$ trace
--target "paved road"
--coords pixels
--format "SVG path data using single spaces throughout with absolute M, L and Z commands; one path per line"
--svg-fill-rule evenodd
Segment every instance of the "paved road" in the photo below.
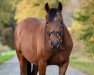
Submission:
M 17 57 L 15 55 L 15 57 L 5 63 L 1 65 L 0 66 L 0 75 L 20 75 L 18 63 Z M 58 75 L 58 67 L 56 66 L 49 66 L 47 67 L 47 71 L 46 75 Z M 86 74 L 76 69 L 69 67 L 67 71 L 67 74 L 65 75 L 86 75 Z

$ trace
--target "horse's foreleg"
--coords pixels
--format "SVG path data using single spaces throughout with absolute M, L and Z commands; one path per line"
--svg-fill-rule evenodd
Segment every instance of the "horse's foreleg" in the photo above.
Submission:
M 47 75 L 45 74 L 46 72 L 46 68 L 47 64 L 46 61 L 42 60 L 40 60 L 38 65 L 39 75 Z
M 38 70 L 38 66 L 37 65 L 33 65 L 33 69 L 31 75 L 37 75 Z
M 59 75 L 65 75 L 69 62 L 69 60 L 66 61 L 62 64 L 59 65 Z
M 19 60 L 19 63 L 21 75 L 27 75 L 27 61 L 22 54 L 23 53 L 18 52 L 20 53 L 17 53 L 17 56 Z

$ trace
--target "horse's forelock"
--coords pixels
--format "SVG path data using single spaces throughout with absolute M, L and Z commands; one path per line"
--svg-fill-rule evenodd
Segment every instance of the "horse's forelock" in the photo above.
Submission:
M 49 20 L 49 22 L 53 21 L 55 17 L 57 14 L 57 9 L 55 8 L 51 8 L 49 12 L 48 22 Z

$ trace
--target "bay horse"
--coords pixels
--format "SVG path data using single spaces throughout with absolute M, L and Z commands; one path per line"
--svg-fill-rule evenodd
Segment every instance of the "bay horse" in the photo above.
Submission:
M 65 75 L 68 66 L 69 60 L 69 58 L 72 50 L 73 44 L 72 39 L 69 32 L 64 24 L 62 14 L 62 7 L 63 9 L 62 3 L 58 2 L 58 7 L 56 8 L 50 8 L 47 2 L 45 5 L 45 10 L 47 14 L 46 15 L 46 20 L 39 19 L 35 18 L 31 18 L 31 17 L 25 19 L 19 23 L 18 24 L 15 30 L 14 37 L 16 52 L 19 62 L 20 67 L 21 75 L 37 75 L 38 70 L 39 71 L 39 75 L 45 75 L 46 71 L 46 67 L 49 65 L 58 65 L 59 69 L 59 75 Z M 33 63 L 33 69 L 31 73 L 31 70 L 31 63 Z

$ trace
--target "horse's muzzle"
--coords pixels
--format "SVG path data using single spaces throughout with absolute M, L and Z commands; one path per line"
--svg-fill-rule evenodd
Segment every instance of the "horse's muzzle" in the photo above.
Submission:
M 58 41 L 54 41 L 56 42 L 51 41 L 51 47 L 57 49 L 59 48 L 60 44 L 60 42 Z

